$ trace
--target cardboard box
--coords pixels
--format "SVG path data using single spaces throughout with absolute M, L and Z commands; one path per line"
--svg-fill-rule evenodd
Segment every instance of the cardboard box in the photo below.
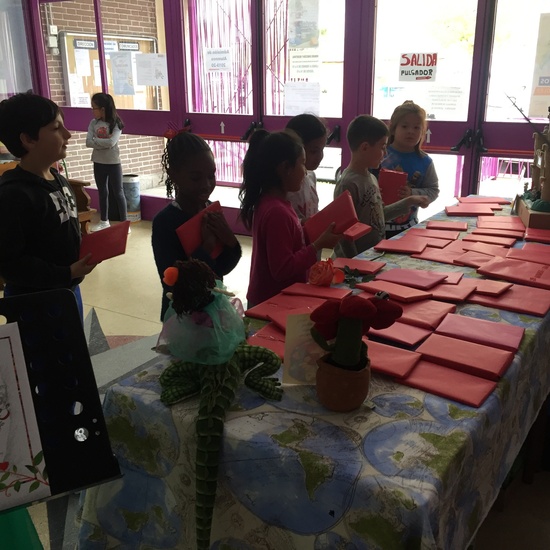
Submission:
M 517 209 L 518 215 L 527 228 L 542 229 L 550 229 L 550 213 L 546 212 L 537 212 L 530 209 L 524 199 L 518 196 L 516 199 Z

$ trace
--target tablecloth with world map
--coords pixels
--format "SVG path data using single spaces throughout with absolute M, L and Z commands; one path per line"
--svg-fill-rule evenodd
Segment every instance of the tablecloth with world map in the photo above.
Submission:
M 298 550 L 436 548 L 465 549 L 489 510 L 550 389 L 550 315 L 544 319 L 465 303 L 456 309 L 461 314 L 522 326 L 526 331 L 520 350 L 498 386 L 481 407 L 477 409 L 404 386 L 387 377 L 374 375 L 368 401 L 359 409 L 347 414 L 327 412 L 317 401 L 313 385 L 285 386 L 282 402 L 269 403 L 243 386 L 225 423 L 222 457 L 211 541 L 212 550 Z M 142 550 L 195 548 L 195 432 L 196 398 L 167 409 L 160 401 L 159 376 L 171 359 L 160 355 L 135 374 L 108 389 L 103 410 L 114 450 L 125 477 L 86 491 L 79 550 L 118 548 Z M 386 254 L 389 266 L 419 267 L 418 261 L 406 256 Z M 422 269 L 465 269 L 422 261 Z

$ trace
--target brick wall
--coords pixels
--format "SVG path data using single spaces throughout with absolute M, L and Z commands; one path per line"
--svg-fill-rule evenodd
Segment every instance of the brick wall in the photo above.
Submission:
M 101 2 L 103 31 L 107 35 L 116 35 L 154 37 L 158 37 L 155 9 L 155 0 L 106 0 Z M 144 189 L 160 185 L 162 174 L 160 162 L 164 146 L 163 138 L 148 136 L 127 135 L 123 134 L 119 143 L 123 174 L 136 174 L 140 176 L 140 187 Z M 44 38 L 47 36 L 46 22 L 58 26 L 58 32 L 66 31 L 95 34 L 95 18 L 92 3 L 88 0 L 74 0 L 70 2 L 63 2 L 40 5 Z M 71 177 L 94 182 L 92 164 L 90 160 L 91 150 L 85 146 L 85 132 L 73 132 L 66 161 L 68 172 Z M 64 86 L 61 52 L 55 54 L 47 48 L 47 60 L 52 100 L 62 106 L 68 104 Z M 93 115 L 90 108 L 90 120 Z

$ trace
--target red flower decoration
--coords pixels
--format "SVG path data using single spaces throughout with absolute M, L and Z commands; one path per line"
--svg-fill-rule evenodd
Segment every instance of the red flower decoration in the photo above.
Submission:
M 341 269 L 333 267 L 333 260 L 329 258 L 326 260 L 322 260 L 315 263 L 310 269 L 308 281 L 311 284 L 319 286 L 329 286 L 333 283 L 340 283 L 344 281 L 345 275 Z

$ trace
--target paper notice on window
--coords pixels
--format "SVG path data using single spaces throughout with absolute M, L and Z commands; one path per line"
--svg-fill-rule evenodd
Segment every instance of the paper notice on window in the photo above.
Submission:
M 11 323 L 0 326 L 0 511 L 45 498 L 51 495 L 31 392 L 19 331 L 17 323 Z
M 137 84 L 143 86 L 168 86 L 168 78 L 166 56 L 165 54 L 149 53 L 144 53 L 136 55 L 136 62 Z
M 289 80 L 293 81 L 300 80 L 311 82 L 319 82 L 320 78 L 320 56 L 317 48 L 302 48 L 298 49 L 290 49 L 288 61 L 289 61 Z
M 111 62 L 111 69 L 114 87 L 114 91 L 115 95 L 135 95 L 134 80 L 132 66 L 132 56 L 131 52 L 111 52 L 109 55 Z
M 285 82 L 284 114 L 288 116 L 293 116 L 298 114 L 307 113 L 318 115 L 320 114 L 320 84 L 313 82 Z
M 88 49 L 74 48 L 74 54 L 76 69 L 76 74 L 81 77 L 86 77 L 91 76 L 90 55 L 90 50 Z
M 206 71 L 213 72 L 231 72 L 232 68 L 232 49 L 228 47 L 223 48 L 203 48 L 203 54 L 204 64 Z

